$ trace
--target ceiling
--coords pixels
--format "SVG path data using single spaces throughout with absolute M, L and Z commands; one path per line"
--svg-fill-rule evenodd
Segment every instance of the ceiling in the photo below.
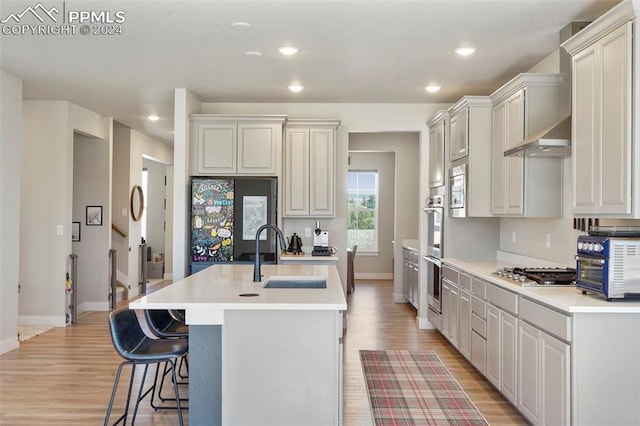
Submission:
M 176 0 L 132 1 L 55 1 L 39 0 L 47 11 L 56 6 L 58 20 L 74 11 L 108 12 L 113 20 L 120 10 L 125 19 L 119 35 L 81 35 L 77 24 L 76 34 L 52 35 L 0 34 L 0 68 L 22 79 L 24 99 L 68 100 L 167 143 L 172 143 L 174 87 L 187 88 L 203 102 L 418 103 L 451 103 L 466 95 L 488 95 L 519 73 L 527 70 L 558 48 L 558 33 L 568 22 L 592 20 L 617 4 L 620 0 L 524 0 L 304 1 L 180 1 Z M 39 4 L 38 0 L 26 1 L 1 0 L 0 17 L 15 32 L 16 15 Z M 463 45 L 477 46 L 477 54 L 460 58 L 452 50 Z M 276 48 L 290 44 L 301 48 L 292 58 L 281 55 Z M 32 13 L 20 15 L 18 24 L 40 24 Z M 296 80 L 306 87 L 299 93 L 291 93 L 286 87 Z M 423 87 L 432 82 L 443 87 L 438 93 L 427 93 Z M 251 28 L 240 30 L 231 26 L 236 21 L 250 22 Z M 153 112 L 161 117 L 155 124 L 145 118 Z M 246 51 L 261 51 L 262 57 L 247 57 Z M 48 17 L 44 16 L 44 24 L 54 24 Z

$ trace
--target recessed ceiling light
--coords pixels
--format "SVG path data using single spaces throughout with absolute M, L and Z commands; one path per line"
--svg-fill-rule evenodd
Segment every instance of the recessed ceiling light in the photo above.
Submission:
M 238 21 L 240 22 L 235 22 L 230 25 L 235 29 L 242 30 L 249 29 L 251 26 L 252 25 L 246 22 L 242 22 Z
M 455 53 L 461 56 L 468 56 L 476 52 L 477 50 L 477 48 L 473 47 L 461 47 L 456 49 L 455 48 Z
M 283 46 L 285 47 L 281 47 L 278 49 L 281 54 L 288 56 L 294 55 L 298 53 L 299 51 L 299 49 L 295 47 L 291 46 Z
M 261 57 L 262 55 L 262 53 L 258 51 L 248 51 L 244 54 L 247 56 L 252 57 Z
M 431 93 L 433 93 L 438 92 L 441 88 L 440 86 L 433 84 L 432 84 L 425 87 L 425 90 Z
M 148 116 L 147 119 L 151 121 L 158 121 L 160 117 L 159 116 L 155 114 L 152 114 Z
M 298 83 L 294 83 L 288 86 L 288 87 L 290 91 L 295 92 L 299 92 L 303 90 L 304 88 L 304 86 Z

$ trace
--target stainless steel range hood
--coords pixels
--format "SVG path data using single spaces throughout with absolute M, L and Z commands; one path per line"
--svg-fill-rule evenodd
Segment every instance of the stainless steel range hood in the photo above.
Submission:
M 515 156 L 546 157 L 567 157 L 571 155 L 571 116 L 569 115 L 550 126 L 530 136 L 516 146 L 504 152 L 504 157 Z

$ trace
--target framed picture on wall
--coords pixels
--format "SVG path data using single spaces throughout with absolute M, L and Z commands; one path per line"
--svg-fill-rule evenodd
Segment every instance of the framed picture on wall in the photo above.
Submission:
M 86 226 L 102 226 L 102 206 L 86 206 Z
M 72 242 L 79 242 L 81 239 L 81 228 L 80 230 L 81 223 L 79 222 L 72 222 L 72 226 L 71 231 Z

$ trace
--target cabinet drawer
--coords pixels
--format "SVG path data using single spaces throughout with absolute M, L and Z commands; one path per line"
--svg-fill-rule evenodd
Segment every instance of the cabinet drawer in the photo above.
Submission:
M 481 299 L 486 300 L 486 283 L 483 281 L 477 278 L 473 277 L 472 280 L 471 284 L 472 288 L 471 290 L 472 294 L 476 296 Z
M 472 313 L 471 322 L 471 326 L 473 331 L 474 331 L 484 338 L 486 338 L 486 321 L 474 313 Z
M 437 313 L 431 309 L 427 309 L 427 317 L 429 321 L 437 330 L 441 331 L 442 329 L 442 320 L 440 314 Z
M 456 284 L 457 286 L 459 278 L 458 271 L 449 267 L 450 266 L 444 265 L 443 264 L 442 271 L 443 277 Z
M 518 295 L 494 285 L 488 283 L 487 288 L 487 299 L 491 304 L 515 315 L 519 314 L 518 313 Z
M 482 300 L 475 296 L 472 296 L 471 304 L 472 308 L 472 312 L 477 315 L 481 318 L 486 320 L 486 302 Z
M 527 299 L 523 298 L 520 301 L 520 318 L 525 321 L 536 326 L 544 331 L 565 341 L 571 341 L 571 330 L 572 322 L 571 317 Z
M 471 282 L 472 278 L 468 275 L 463 273 L 459 273 L 459 287 L 469 292 L 471 292 Z

